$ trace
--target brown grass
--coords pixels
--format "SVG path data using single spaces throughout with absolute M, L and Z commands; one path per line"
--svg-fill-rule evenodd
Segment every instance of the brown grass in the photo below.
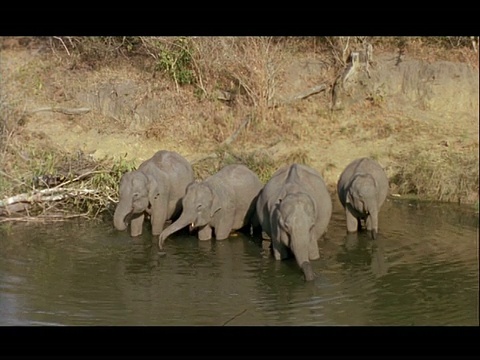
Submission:
M 398 187 L 398 193 L 407 195 L 412 194 L 430 200 L 464 203 L 473 203 L 478 200 L 479 190 L 479 159 L 478 152 L 472 151 L 465 152 L 447 148 L 433 150 L 418 147 L 414 147 L 411 151 L 404 155 L 396 156 L 400 165 L 397 173 L 392 177 L 391 182 Z

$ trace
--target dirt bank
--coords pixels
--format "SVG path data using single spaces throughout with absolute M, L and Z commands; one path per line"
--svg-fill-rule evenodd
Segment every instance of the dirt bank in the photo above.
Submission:
M 253 78 L 262 63 L 260 56 L 250 63 L 252 84 L 245 83 L 239 70 L 231 70 L 231 83 L 215 79 L 203 70 L 202 86 L 180 85 L 161 71 L 153 70 L 140 58 L 118 57 L 113 61 L 90 65 L 64 53 L 52 52 L 47 45 L 4 41 L 0 55 L 0 74 L 2 81 L 2 102 L 16 116 L 4 117 L 7 126 L 2 167 L 4 185 L 14 177 L 29 177 L 25 159 L 37 156 L 46 148 L 73 153 L 83 153 L 97 160 L 123 156 L 138 164 L 159 149 L 176 150 L 192 161 L 219 150 L 219 145 L 235 132 L 248 115 L 253 118 L 226 151 L 234 155 L 259 157 L 266 156 L 278 166 L 285 162 L 298 161 L 309 164 L 321 172 L 332 191 L 341 171 L 354 158 L 364 156 L 374 157 L 384 166 L 391 181 L 391 192 L 403 195 L 415 195 L 425 199 L 478 203 L 478 88 L 478 67 L 454 57 L 448 61 L 387 49 L 372 48 L 374 56 L 346 78 L 347 61 L 344 68 L 332 66 L 318 50 L 294 51 L 277 47 L 270 59 L 274 59 L 275 73 L 263 70 L 264 77 Z M 325 84 L 326 90 L 300 100 L 289 101 L 299 94 L 320 84 Z M 254 90 L 261 82 L 270 92 L 265 103 Z M 331 90 L 343 73 L 342 85 L 333 104 Z M 61 110 L 87 108 L 89 112 L 74 114 Z M 198 59 L 196 63 L 199 72 L 206 67 Z

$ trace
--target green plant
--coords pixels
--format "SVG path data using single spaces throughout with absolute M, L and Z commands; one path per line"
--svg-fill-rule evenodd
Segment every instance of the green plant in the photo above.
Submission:
M 170 43 L 161 43 L 158 50 L 157 67 L 158 70 L 166 72 L 174 80 L 176 84 L 182 85 L 195 83 L 195 74 L 193 70 L 192 57 L 190 46 L 187 38 L 183 37 L 179 37 Z

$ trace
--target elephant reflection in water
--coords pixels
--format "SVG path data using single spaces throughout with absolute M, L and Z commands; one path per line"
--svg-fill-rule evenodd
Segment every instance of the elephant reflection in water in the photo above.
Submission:
M 374 243 L 370 242 L 363 234 L 359 235 L 356 233 L 348 233 L 345 238 L 345 241 L 342 247 L 344 251 L 337 254 L 337 260 L 342 263 L 344 268 L 350 268 L 354 269 L 363 268 L 369 265 L 372 272 L 376 277 L 380 277 L 386 275 L 388 271 L 388 265 L 386 264 L 385 257 L 384 241 L 382 238 L 378 238 Z

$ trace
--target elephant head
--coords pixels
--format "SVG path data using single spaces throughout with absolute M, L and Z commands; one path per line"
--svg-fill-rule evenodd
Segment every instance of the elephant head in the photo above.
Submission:
M 366 218 L 367 231 L 371 231 L 371 235 L 373 239 L 377 239 L 378 227 L 378 217 L 379 209 L 377 195 L 377 183 L 372 175 L 368 174 L 358 174 L 353 178 L 346 195 L 346 205 L 350 212 L 357 218 Z M 347 227 L 351 228 L 358 225 L 347 224 Z
M 272 215 L 271 223 L 272 224 L 272 240 L 280 242 L 291 250 L 295 257 L 297 263 L 304 273 L 305 280 L 310 281 L 314 279 L 314 273 L 309 258 L 312 235 L 312 231 L 315 224 L 315 206 L 310 196 L 304 193 L 290 193 L 276 203 Z
M 217 195 L 208 184 L 204 183 L 193 182 L 187 186 L 185 195 L 182 200 L 182 207 L 183 209 L 180 217 L 160 234 L 159 241 L 159 246 L 162 250 L 165 239 L 172 234 L 189 225 L 191 229 L 196 228 L 201 228 L 211 223 L 213 217 L 221 208 L 221 204 Z
M 125 230 L 132 219 L 139 216 L 143 216 L 144 212 L 150 213 L 152 204 L 155 202 L 155 195 L 156 183 L 154 179 L 148 176 L 143 172 L 137 170 L 126 173 L 123 175 L 120 181 L 119 192 L 119 200 L 114 215 L 114 225 L 116 229 L 121 231 Z M 139 230 L 137 229 L 131 232 L 133 236 L 138 235 Z

